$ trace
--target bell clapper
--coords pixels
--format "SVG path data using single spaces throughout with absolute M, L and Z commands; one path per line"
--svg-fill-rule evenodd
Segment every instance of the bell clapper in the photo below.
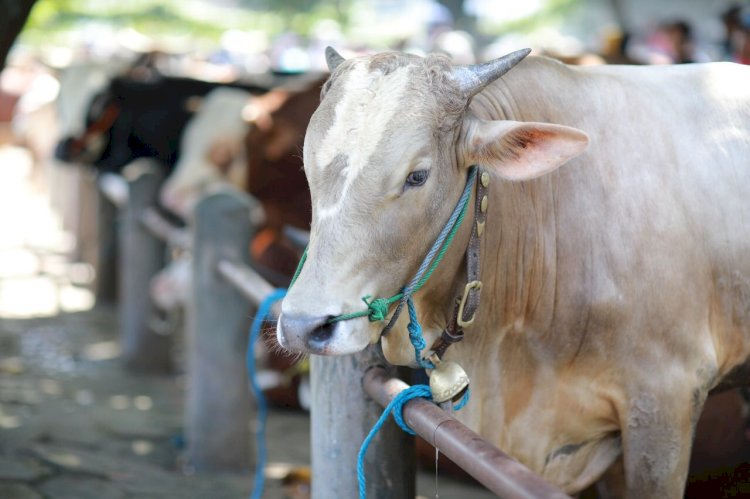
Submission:
M 435 449 L 435 499 L 439 499 L 438 484 L 438 478 L 439 472 L 438 468 L 439 456 L 439 450 L 436 446 Z

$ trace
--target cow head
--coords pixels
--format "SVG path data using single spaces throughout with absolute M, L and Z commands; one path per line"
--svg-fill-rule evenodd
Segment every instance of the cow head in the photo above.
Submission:
M 279 343 L 289 349 L 321 354 L 344 354 L 359 351 L 378 340 L 384 323 L 371 323 L 365 318 L 329 323 L 331 317 L 363 309 L 362 296 L 388 297 L 394 295 L 411 278 L 452 211 L 466 184 L 468 167 L 476 163 L 507 180 L 531 179 L 554 169 L 584 150 L 588 140 L 584 132 L 552 124 L 481 120 L 470 112 L 468 105 L 472 97 L 523 59 L 529 51 L 520 51 L 482 65 L 453 68 L 444 56 L 419 57 L 395 52 L 345 60 L 329 48 L 328 59 L 333 74 L 323 88 L 321 104 L 310 121 L 305 140 L 303 158 L 312 198 L 313 213 L 307 261 L 284 301 L 277 331 Z M 403 327 L 398 327 L 383 337 L 384 352 L 391 363 L 412 364 L 415 360 Z
M 58 143 L 55 150 L 55 157 L 62 161 L 74 163 L 93 163 L 101 157 L 110 139 L 109 135 L 113 124 L 122 109 L 113 97 L 112 93 L 107 89 L 96 94 L 91 100 L 86 113 L 83 129 L 63 137 Z

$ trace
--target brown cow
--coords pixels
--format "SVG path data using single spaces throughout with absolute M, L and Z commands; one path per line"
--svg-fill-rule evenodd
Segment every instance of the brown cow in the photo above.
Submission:
M 248 164 L 246 190 L 263 204 L 267 217 L 266 224 L 253 243 L 251 254 L 257 260 L 284 276 L 265 275 L 277 284 L 287 284 L 295 268 L 299 256 L 297 251 L 282 239 L 281 232 L 286 224 L 305 230 L 309 229 L 311 213 L 309 190 L 302 166 L 301 152 L 306 128 L 311 116 L 318 106 L 321 86 L 325 79 L 317 79 L 299 91 L 277 90 L 251 101 L 244 113 L 252 125 L 247 137 Z

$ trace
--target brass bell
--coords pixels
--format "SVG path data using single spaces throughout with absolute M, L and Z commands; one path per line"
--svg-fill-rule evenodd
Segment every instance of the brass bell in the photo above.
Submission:
M 462 367 L 454 361 L 440 361 L 431 373 L 429 384 L 433 401 L 439 404 L 450 400 L 454 401 L 458 401 L 468 387 L 470 381 L 468 376 Z

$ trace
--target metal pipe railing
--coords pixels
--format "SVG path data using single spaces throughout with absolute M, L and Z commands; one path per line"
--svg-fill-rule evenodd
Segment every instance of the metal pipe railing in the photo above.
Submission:
M 424 399 L 414 399 L 405 404 L 403 413 L 406 423 L 420 436 L 443 453 L 461 468 L 494 493 L 505 498 L 531 499 L 538 498 L 570 498 L 566 494 L 545 481 L 521 464 L 514 460 L 478 435 L 435 404 Z M 367 393 L 384 407 L 399 393 L 409 386 L 399 379 L 389 377 L 382 368 L 376 367 L 371 369 L 364 375 L 364 386 Z
M 189 249 L 192 245 L 191 235 L 187 229 L 177 227 L 166 219 L 154 208 L 148 208 L 143 213 L 140 220 L 147 230 L 154 236 L 168 243 L 173 246 L 183 249 Z

